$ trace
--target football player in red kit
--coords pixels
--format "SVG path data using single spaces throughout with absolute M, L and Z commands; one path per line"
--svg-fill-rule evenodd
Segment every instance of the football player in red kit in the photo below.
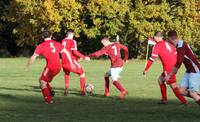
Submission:
M 72 58 L 72 61 L 74 65 L 72 66 L 69 65 L 69 61 L 68 58 L 67 58 L 65 53 L 62 53 L 62 64 L 65 75 L 65 95 L 69 94 L 68 93 L 69 82 L 70 72 L 72 72 L 78 74 L 80 78 L 80 87 L 81 95 L 84 96 L 85 94 L 85 74 L 83 69 L 78 63 L 78 59 L 80 58 L 86 60 L 90 60 L 90 58 L 86 56 L 85 56 L 78 51 L 77 48 L 77 44 L 75 40 L 73 39 L 74 35 L 74 34 L 73 30 L 69 29 L 67 33 L 67 37 L 62 40 L 62 44 L 66 50 L 68 50 Z
M 180 90 L 182 95 L 187 96 L 193 98 L 196 102 L 196 103 L 200 105 L 200 95 L 198 94 L 200 83 L 200 64 L 197 59 L 197 58 L 191 49 L 189 45 L 185 42 L 179 39 L 178 40 L 178 35 L 176 31 L 169 31 L 168 33 L 168 37 L 171 42 L 176 46 L 177 50 L 177 61 L 175 65 L 169 74 L 165 77 L 164 81 L 169 81 L 170 77 L 177 73 L 178 69 L 181 67 L 182 63 L 185 65 L 186 71 L 184 76 L 181 82 L 180 86 Z
M 111 76 L 113 83 L 120 92 L 121 92 L 120 99 L 124 99 L 128 92 L 126 89 L 124 89 L 120 82 L 119 83 L 118 79 L 120 76 L 120 72 L 122 71 L 123 67 L 123 60 L 122 60 L 120 51 L 123 50 L 125 54 L 125 58 L 124 60 L 127 64 L 128 60 L 128 48 L 125 46 L 119 43 L 112 43 L 108 40 L 110 39 L 106 37 L 102 39 L 101 42 L 104 46 L 103 48 L 98 51 L 95 52 L 89 55 L 89 57 L 98 57 L 105 54 L 106 55 L 108 55 L 111 61 L 111 66 L 110 70 L 106 73 L 104 77 L 105 79 L 105 89 L 104 96 L 108 96 L 110 95 L 109 86 L 109 77 Z
M 26 68 L 28 71 L 29 66 L 34 62 L 37 56 L 42 55 L 46 60 L 46 65 L 41 76 L 39 80 L 40 85 L 45 102 L 49 104 L 49 103 L 53 103 L 53 99 L 52 98 L 54 95 L 54 93 L 50 83 L 55 76 L 59 73 L 61 69 L 60 56 L 59 54 L 62 49 L 62 45 L 58 42 L 55 41 L 51 39 L 51 33 L 48 31 L 44 31 L 43 36 L 44 40 L 41 44 L 37 46 L 34 53 L 28 61 Z M 67 56 L 69 57 L 70 55 L 68 52 Z M 65 52 L 67 52 L 66 50 Z
M 157 43 L 156 44 L 153 48 L 152 55 L 148 61 L 143 73 L 145 76 L 147 72 L 156 58 L 159 57 L 162 63 L 163 68 L 163 72 L 159 78 L 158 80 L 160 87 L 162 98 L 161 102 L 158 103 L 165 104 L 167 103 L 167 99 L 166 86 L 164 81 L 163 83 L 163 78 L 169 74 L 176 62 L 176 57 L 177 57 L 176 53 L 177 53 L 173 45 L 168 42 L 164 41 L 163 41 L 162 37 L 162 33 L 157 31 L 154 37 L 154 38 Z M 175 74 L 171 76 L 167 83 L 172 89 L 177 98 L 181 101 L 182 104 L 187 104 L 187 102 L 185 98 L 181 95 L 178 87 L 177 86 L 176 82 L 176 78 Z

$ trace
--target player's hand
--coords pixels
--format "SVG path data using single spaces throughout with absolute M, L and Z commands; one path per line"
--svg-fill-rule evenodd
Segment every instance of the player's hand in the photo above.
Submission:
M 126 64 L 130 61 L 127 60 L 125 60 L 125 64 Z
M 80 61 L 84 60 L 82 59 L 84 58 L 79 58 Z
M 76 38 L 79 38 L 80 36 L 77 32 L 75 35 Z
M 169 80 L 170 76 L 168 75 L 162 79 L 164 80 L 162 81 L 167 82 Z
M 85 57 L 84 60 L 90 61 L 90 57 Z

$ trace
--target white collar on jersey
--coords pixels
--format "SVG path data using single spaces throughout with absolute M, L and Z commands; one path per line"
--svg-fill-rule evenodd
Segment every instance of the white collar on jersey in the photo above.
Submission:
M 46 38 L 43 40 L 47 41 L 52 39 L 51 38 Z
M 183 41 L 181 40 L 179 40 L 177 46 L 177 48 L 181 48 L 183 45 Z

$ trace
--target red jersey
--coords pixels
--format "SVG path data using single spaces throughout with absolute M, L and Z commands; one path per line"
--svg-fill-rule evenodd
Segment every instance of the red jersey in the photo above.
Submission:
M 62 45 L 59 43 L 50 39 L 49 37 L 48 39 L 47 39 L 39 45 L 37 47 L 35 50 L 34 55 L 37 56 L 42 55 L 46 60 L 46 64 L 47 62 L 46 66 L 52 69 L 56 69 L 61 68 L 60 59 L 60 55 L 59 55 L 62 48 Z
M 162 41 L 158 42 L 153 48 L 152 55 L 148 62 L 148 63 L 145 69 L 147 71 L 150 67 L 153 61 L 158 57 L 159 57 L 162 63 L 163 69 L 165 71 L 168 73 L 171 71 L 174 66 L 176 62 L 177 57 L 177 53 L 176 50 L 173 45 L 168 42 Z
M 177 45 L 177 61 L 175 67 L 180 68 L 181 64 L 184 63 L 186 70 L 187 73 L 195 73 L 200 72 L 200 65 L 197 59 L 197 58 L 193 52 L 190 47 L 187 43 L 180 40 L 179 41 Z
M 74 59 L 77 60 L 79 59 L 77 58 L 85 58 L 85 56 L 78 51 L 77 48 L 77 44 L 75 40 L 67 38 L 63 39 L 62 42 L 63 48 L 67 49 L 71 55 L 71 57 L 74 61 Z M 68 63 L 69 63 L 68 59 L 65 53 L 62 53 L 62 63 L 65 63 L 63 64 Z
M 111 61 L 111 67 L 113 68 L 118 67 L 122 67 L 123 65 L 123 61 L 121 57 L 121 52 L 119 51 L 123 50 L 125 53 L 125 60 L 128 60 L 128 48 L 125 46 L 119 43 L 113 43 L 109 45 L 104 47 L 98 51 L 95 52 L 89 55 L 91 57 L 98 57 L 104 54 L 109 56 L 109 57 Z

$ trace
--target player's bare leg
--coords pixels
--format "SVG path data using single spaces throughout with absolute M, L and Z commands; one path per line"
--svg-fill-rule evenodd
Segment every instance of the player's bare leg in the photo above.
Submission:
M 191 96 L 190 96 L 187 88 L 183 87 L 179 87 L 179 92 L 180 90 L 181 95 L 186 96 L 191 98 Z
M 104 77 L 105 83 L 105 85 L 104 96 L 106 96 L 106 97 L 110 96 L 110 89 L 109 91 L 110 84 L 109 77 L 109 73 L 106 73 Z
M 71 72 L 67 71 L 65 73 L 65 88 L 64 95 L 67 96 L 68 94 L 69 83 L 70 73 Z
M 171 85 L 170 83 L 170 86 L 172 89 L 175 95 L 179 100 L 182 104 L 187 105 L 187 101 L 182 95 L 179 89 L 180 88 L 178 88 L 176 83 L 172 83 Z
M 200 105 L 200 97 L 196 91 L 189 91 L 189 95 L 193 98 L 198 105 Z
M 158 81 L 160 88 L 162 98 L 160 102 L 157 103 L 159 104 L 166 104 L 167 102 L 167 88 L 165 83 L 163 82 L 162 81 L 162 76 L 160 76 L 158 80 Z
M 85 73 L 84 73 L 80 75 L 80 87 L 81 95 L 84 96 L 85 94 Z
M 42 93 L 44 97 L 45 102 L 48 104 L 53 103 L 52 97 L 51 97 L 49 89 L 47 86 L 47 82 L 42 80 L 38 81 L 40 82 L 40 86 L 42 91 Z
M 196 103 L 200 105 L 200 96 L 197 92 L 193 91 L 189 91 L 188 89 L 184 87 L 180 87 L 180 91 L 182 95 L 192 98 Z
M 179 88 L 179 89 L 182 95 L 187 97 L 192 98 L 189 93 L 188 88 L 182 87 Z M 197 94 L 199 97 L 200 95 L 199 93 L 198 93 Z

